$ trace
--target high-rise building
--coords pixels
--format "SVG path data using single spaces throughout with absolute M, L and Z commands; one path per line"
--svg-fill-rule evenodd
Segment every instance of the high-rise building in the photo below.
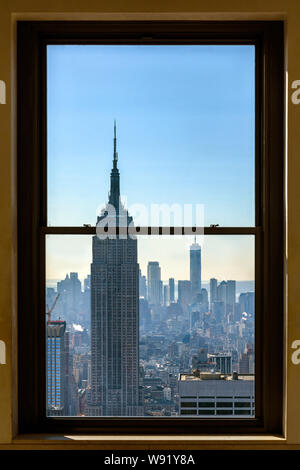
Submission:
M 89 273 L 86 278 L 84 280 L 84 291 L 88 290 L 90 289 L 90 285 L 91 277 Z
M 219 323 L 223 321 L 225 316 L 226 311 L 226 307 L 224 302 L 222 301 L 218 301 L 218 300 L 214 302 L 213 301 L 211 308 L 212 313 L 217 322 Z
M 208 356 L 209 362 L 215 364 L 215 372 L 219 372 L 222 374 L 232 374 L 232 358 L 231 354 L 221 353 L 217 353 L 219 354 L 209 354 Z
M 179 280 L 178 283 L 178 301 L 184 311 L 190 303 L 191 301 L 191 282 L 189 281 L 183 280 Z
M 139 270 L 139 297 L 142 298 L 146 299 L 147 297 L 147 291 L 146 278 L 147 277 L 142 275 L 141 270 Z
M 169 281 L 169 299 L 170 303 L 175 302 L 175 282 L 174 278 L 170 278 Z
M 227 296 L 227 283 L 224 281 L 223 281 L 218 285 L 217 290 L 217 300 L 223 302 L 226 306 Z
M 217 300 L 217 279 L 213 278 L 211 278 L 210 281 L 210 308 L 212 308 L 212 304 Z
M 236 281 L 234 280 L 229 280 L 227 281 L 226 290 L 226 296 L 227 312 L 230 313 L 234 313 L 234 309 L 236 300 Z
M 239 361 L 239 373 L 242 374 L 249 374 L 249 358 L 247 353 L 245 351 L 244 354 L 243 352 Z
M 249 374 L 254 373 L 255 363 L 254 350 L 252 346 L 248 344 L 245 350 L 241 355 L 239 362 L 239 373 L 245 373 Z
M 142 414 L 142 408 L 139 403 L 139 267 L 137 260 L 137 240 L 130 236 L 118 235 L 102 237 L 95 235 L 93 239 L 93 255 L 91 269 L 91 388 L 88 398 L 87 415 L 92 416 L 137 416 Z M 132 224 L 132 219 L 120 201 L 120 178 L 117 162 L 118 157 L 116 147 L 116 125 L 114 125 L 114 143 L 113 166 L 110 185 L 109 203 L 97 220 L 97 226 L 101 225 L 112 207 L 115 211 L 115 220 L 111 222 L 118 227 Z
M 69 370 L 68 372 L 69 348 L 68 337 L 66 331 L 66 321 L 49 321 L 46 328 L 47 344 L 47 362 L 46 366 L 47 372 L 47 412 L 48 416 L 61 416 L 69 414 L 68 405 L 68 385 Z
M 79 320 L 78 315 L 81 311 L 82 303 L 82 299 L 81 282 L 78 277 L 78 273 L 74 272 L 71 272 L 70 275 L 66 275 L 65 279 L 57 283 L 57 291 L 60 295 L 56 307 L 56 309 L 63 318 L 69 323 Z
M 169 287 L 168 285 L 164 285 L 163 288 L 163 305 L 166 306 L 169 304 Z
M 208 308 L 208 294 L 207 289 L 203 288 L 202 288 L 199 296 L 201 304 L 205 306 L 207 312 Z
M 249 292 L 245 293 L 241 293 L 239 297 L 239 302 L 241 306 L 241 312 L 245 312 L 248 314 L 254 315 L 255 305 L 255 296 L 254 292 Z
M 161 273 L 161 269 L 157 261 L 153 261 L 148 263 L 147 271 L 148 291 L 148 298 L 149 304 L 157 306 L 157 305 L 161 305 L 162 301 L 162 290 Z
M 201 290 L 201 249 L 200 244 L 196 243 L 196 239 L 195 237 L 195 241 L 190 247 L 190 273 L 191 289 L 191 293 L 193 297 L 197 295 Z

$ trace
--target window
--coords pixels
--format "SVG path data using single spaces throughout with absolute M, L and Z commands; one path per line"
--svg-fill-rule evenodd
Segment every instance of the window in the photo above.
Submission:
M 124 432 L 190 432 L 264 432 L 281 430 L 282 374 L 282 269 L 282 26 L 280 22 L 89 22 L 20 22 L 18 29 L 18 81 L 19 327 L 20 336 L 19 373 L 20 394 L 19 407 L 20 431 L 57 431 L 87 429 L 105 433 L 108 428 Z M 178 214 L 170 214 L 164 220 L 159 212 L 154 222 L 144 217 L 132 219 L 119 202 L 120 171 L 127 189 L 129 205 L 137 202 L 173 204 L 176 195 L 180 204 L 199 202 L 199 180 L 203 189 L 201 202 L 206 207 L 202 223 L 194 216 L 178 224 Z M 202 410 L 210 395 L 232 399 L 238 389 L 255 400 L 255 416 L 248 410 L 235 410 L 234 415 L 244 415 L 235 420 L 232 409 Z M 251 273 L 251 285 L 238 290 L 235 269 Z M 182 276 L 171 274 L 182 270 L 181 257 L 187 239 L 190 274 Z M 95 213 L 100 197 L 117 210 L 117 226 L 106 225 L 116 216 L 109 209 Z M 178 384 L 177 399 L 197 396 L 197 402 L 182 402 L 181 407 L 198 406 L 198 411 L 178 408 L 173 396 Z M 122 119 L 126 124 L 120 132 L 125 150 L 118 160 L 117 130 Z M 238 357 L 230 349 L 234 334 L 248 348 L 238 348 Z M 100 76 L 102 87 L 95 102 L 90 93 Z M 99 127 L 94 108 L 98 98 L 103 106 Z M 201 136 L 203 144 L 201 166 L 195 153 Z M 112 96 L 121 118 L 113 125 Z M 157 358 L 159 375 L 150 373 L 152 358 Z M 209 278 L 201 280 L 201 263 L 205 260 Z M 163 322 L 173 332 L 166 346 Z M 162 280 L 161 269 L 163 263 L 173 269 Z M 215 88 L 208 97 L 204 84 L 211 80 Z M 129 134 L 130 120 L 135 123 L 138 136 Z M 145 287 L 145 277 L 148 281 L 147 299 L 141 293 Z M 97 154 L 98 136 L 102 146 L 100 159 Z M 90 325 L 83 317 L 90 307 Z M 232 402 L 223 401 L 222 408 L 232 407 Z M 69 404 L 75 389 L 76 405 Z M 99 63 L 108 74 L 99 74 Z M 203 252 L 194 236 L 203 241 Z M 105 200 L 110 179 L 110 195 Z M 137 260 L 143 268 L 139 276 Z M 151 304 L 150 318 L 146 300 Z M 81 79 L 83 69 L 88 80 Z M 149 339 L 149 321 L 153 327 Z M 142 109 L 150 109 L 147 117 Z M 202 102 L 204 115 L 199 110 Z

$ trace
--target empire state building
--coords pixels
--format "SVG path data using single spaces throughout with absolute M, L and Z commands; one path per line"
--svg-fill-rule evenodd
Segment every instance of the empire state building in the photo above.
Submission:
M 91 388 L 88 398 L 88 416 L 141 416 L 143 408 L 139 403 L 139 287 L 139 266 L 137 260 L 137 240 L 126 236 L 116 235 L 112 238 L 108 236 L 104 238 L 94 235 L 93 240 L 91 274 Z M 113 207 L 115 211 L 116 226 L 124 226 L 124 216 L 126 225 L 132 224 L 132 219 L 120 202 L 120 175 L 117 165 L 118 161 L 116 131 L 116 124 L 114 124 L 114 143 L 113 166 L 111 171 L 109 200 L 107 206 L 97 220 L 97 225 L 107 217 L 108 207 Z

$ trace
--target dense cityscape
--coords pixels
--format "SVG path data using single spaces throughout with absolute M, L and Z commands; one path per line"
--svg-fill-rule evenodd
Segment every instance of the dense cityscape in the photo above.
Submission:
M 130 237 L 100 240 L 96 234 L 93 238 L 93 252 L 91 270 L 82 283 L 75 272 L 71 272 L 54 287 L 46 287 L 47 339 L 47 416 L 217 416 L 254 416 L 254 282 L 243 283 L 248 286 L 246 291 L 241 290 L 242 283 L 235 280 L 202 280 L 201 246 L 194 239 L 189 252 L 190 279 L 186 280 L 162 280 L 161 267 L 158 260 L 148 261 L 147 274 L 140 271 L 137 256 L 137 240 Z M 113 168 L 111 172 L 111 183 L 109 203 L 115 207 L 118 221 L 120 210 L 120 180 L 117 166 L 116 131 L 115 126 Z M 98 223 L 107 216 L 105 209 L 98 218 Z M 126 211 L 127 225 L 133 221 Z

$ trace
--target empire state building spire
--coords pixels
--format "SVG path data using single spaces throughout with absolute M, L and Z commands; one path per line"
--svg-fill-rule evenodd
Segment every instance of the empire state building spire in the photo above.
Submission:
M 109 203 L 114 206 L 117 211 L 118 211 L 119 206 L 120 190 L 120 176 L 119 171 L 117 166 L 118 156 L 117 149 L 116 126 L 116 121 L 114 121 L 114 142 L 113 163 L 113 167 L 111 171 L 111 182 L 110 186 Z

